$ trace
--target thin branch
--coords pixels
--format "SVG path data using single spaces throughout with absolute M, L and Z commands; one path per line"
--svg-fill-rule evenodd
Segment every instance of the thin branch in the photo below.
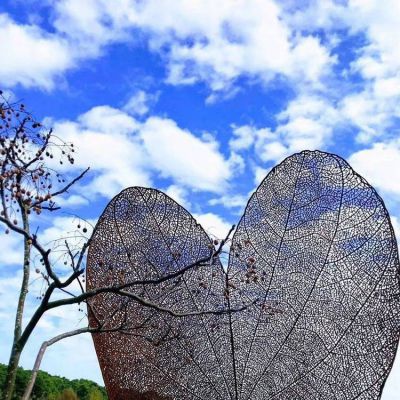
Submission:
M 51 197 L 55 197 L 56 196 L 64 193 L 68 191 L 68 189 L 76 183 L 81 179 L 83 178 L 86 173 L 90 170 L 90 167 L 88 167 L 78 176 L 76 177 L 67 184 L 66 186 L 59 190 L 55 192 L 51 193 Z M 41 200 L 43 201 L 38 201 L 32 204 L 32 207 L 34 207 L 40 204 L 46 200 Z
M 166 313 L 178 318 L 190 316 L 206 315 L 210 314 L 215 315 L 219 315 L 235 313 L 245 310 L 251 306 L 255 305 L 258 301 L 258 299 L 255 300 L 238 308 L 228 309 L 223 308 L 219 310 L 205 310 L 189 312 L 176 312 L 169 308 L 163 307 L 155 303 L 145 299 L 130 292 L 122 291 L 122 290 L 115 293 L 120 295 L 125 296 L 132 299 L 138 303 L 144 306 L 161 312 Z

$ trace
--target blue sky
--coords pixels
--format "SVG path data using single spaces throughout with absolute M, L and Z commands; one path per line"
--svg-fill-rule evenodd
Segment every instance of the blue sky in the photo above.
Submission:
M 220 237 L 238 219 L 249 196 L 271 167 L 290 154 L 305 149 L 320 149 L 340 154 L 379 191 L 390 211 L 395 230 L 399 231 L 400 208 L 397 200 L 400 194 L 400 48 L 397 41 L 400 36 L 400 3 L 396 0 L 328 0 L 314 1 L 234 0 L 204 1 L 62 0 L 3 1 L 0 6 L 0 86 L 12 99 L 23 99 L 29 109 L 66 140 L 72 140 L 77 146 L 76 167 L 63 172 L 72 176 L 87 166 L 91 166 L 91 175 L 75 188 L 58 217 L 47 221 L 46 239 L 50 240 L 73 226 L 68 213 L 74 213 L 94 221 L 111 198 L 123 188 L 136 185 L 151 186 L 166 192 L 190 210 L 209 231 Z M 66 341 L 49 350 L 42 365 L 45 369 L 63 375 L 101 380 L 89 337 Z M 15 291 L 19 284 L 18 241 L 11 236 L 0 243 L 0 263 L 10 266 L 0 283 L 1 336 L 7 339 L 0 344 L 0 361 L 7 361 Z M 55 311 L 44 320 L 23 357 L 23 366 L 30 367 L 40 342 L 66 326 L 77 326 L 77 310 L 66 312 Z M 383 398 L 393 399 L 399 389 L 400 367 L 396 366 Z M 35 306 L 33 293 L 27 313 Z

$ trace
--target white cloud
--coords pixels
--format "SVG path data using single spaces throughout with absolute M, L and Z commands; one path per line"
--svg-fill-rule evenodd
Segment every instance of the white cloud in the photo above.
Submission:
M 351 0 L 349 3 L 349 9 L 352 13 L 349 20 L 353 25 L 353 30 L 364 30 L 370 43 L 363 47 L 361 57 L 355 65 L 367 78 L 387 77 L 393 74 L 397 74 L 400 66 L 400 51 L 397 38 L 400 36 L 400 27 L 398 23 L 398 18 L 400 14 L 400 3 L 395 0 L 386 0 L 384 7 L 379 0 L 370 0 L 366 2 L 359 0 Z
M 400 218 L 395 216 L 391 216 L 391 221 L 396 238 L 398 243 L 400 243 Z
M 222 205 L 226 208 L 238 208 L 243 209 L 247 203 L 248 199 L 246 196 L 235 194 L 237 195 L 225 195 L 218 198 L 214 198 L 209 201 L 209 204 L 213 206 L 218 205 Z
M 244 167 L 243 160 L 240 156 L 233 153 L 228 159 L 219 151 L 217 141 L 210 135 L 204 135 L 200 138 L 189 131 L 178 126 L 174 120 L 151 116 L 141 123 L 125 112 L 108 106 L 98 106 L 79 116 L 76 121 L 57 121 L 53 123 L 55 133 L 65 141 L 74 143 L 76 151 L 74 169 L 81 170 L 89 166 L 91 180 L 86 186 L 80 187 L 80 194 L 86 198 L 99 194 L 110 198 L 122 189 L 131 186 L 151 186 L 153 177 L 157 175 L 174 180 L 172 185 L 206 191 L 220 192 L 226 189 L 232 176 Z M 65 166 L 65 171 L 71 172 L 71 166 Z M 82 199 L 74 198 L 77 202 Z
M 45 229 L 38 237 L 42 243 L 46 246 L 57 240 L 61 239 L 62 241 L 66 238 L 70 241 L 74 241 L 79 242 L 83 236 L 88 237 L 91 235 L 92 229 L 95 223 L 95 220 L 88 220 L 86 221 L 76 217 L 65 217 L 58 216 L 54 218 L 51 218 L 51 225 Z M 84 234 L 81 230 L 86 227 L 86 231 Z M 80 228 L 77 228 L 79 224 Z
M 301 93 L 290 102 L 284 110 L 278 114 L 277 119 L 278 124 L 274 130 L 267 127 L 258 129 L 252 126 L 246 125 L 238 127 L 234 127 L 233 131 L 234 137 L 230 142 L 230 146 L 238 151 L 246 149 L 253 146 L 258 157 L 265 162 L 271 161 L 276 162 L 280 161 L 287 156 L 296 152 L 308 149 L 310 150 L 326 148 L 330 142 L 333 132 L 333 127 L 338 124 L 340 120 L 340 116 L 337 110 L 326 100 L 321 96 L 308 95 Z
M 187 209 L 189 209 L 191 205 L 187 198 L 188 194 L 187 190 L 181 186 L 175 185 L 170 185 L 164 192 L 179 204 Z
M 302 4 L 295 0 L 291 0 L 282 2 L 285 12 L 285 17 L 291 27 L 298 30 L 304 30 L 307 32 L 313 32 L 318 29 L 330 30 L 345 27 L 348 23 L 345 12 L 346 8 L 342 2 L 338 2 L 335 0 L 311 1 L 305 2 Z
M 195 136 L 190 132 L 179 127 L 173 120 L 156 117 L 151 117 L 140 127 L 140 136 L 143 141 L 144 148 L 147 153 L 149 162 L 162 176 L 173 178 L 177 183 L 196 189 L 217 192 L 223 191 L 226 187 L 228 180 L 231 176 L 230 164 L 219 151 L 217 142 L 213 141 L 204 141 Z
M 91 338 L 87 335 L 81 335 L 76 337 L 59 342 L 47 349 L 42 362 L 41 369 L 57 375 L 73 378 L 80 378 L 85 377 L 102 383 L 101 374 Z M 78 310 L 78 306 L 74 305 L 55 309 L 48 312 L 43 316 L 29 340 L 22 354 L 20 365 L 31 370 L 42 341 L 52 338 L 58 334 L 84 326 L 88 322 Z M 10 276 L 1 276 L 0 283 L 0 318 L 2 322 L 0 326 L 0 334 L 2 338 L 0 342 L 0 362 L 7 363 L 12 341 L 12 335 L 15 316 L 14 312 L 17 301 L 22 278 L 21 273 L 18 272 Z M 24 320 L 26 324 L 40 302 L 35 298 L 40 292 L 40 288 L 43 284 L 42 279 L 37 279 L 37 274 L 32 275 L 25 307 Z M 79 360 L 75 357 L 79 353 Z M 59 359 L 64 360 L 61 364 Z
M 148 113 L 150 108 L 150 105 L 156 101 L 158 97 L 158 94 L 151 94 L 146 92 L 142 90 L 138 90 L 132 95 L 124 106 L 123 110 L 132 115 L 142 116 Z
M 11 322 L 15 322 L 14 315 L 10 310 L 14 311 L 16 305 L 18 300 L 19 291 L 21 287 L 22 277 L 22 272 L 18 270 L 18 272 L 7 276 L 2 275 L 0 281 L 0 316 L 3 321 Z M 1 323 L 0 328 L 2 328 L 3 322 Z M 14 331 L 10 329 L 10 332 Z M 4 354 L 2 351 L 0 354 Z M 2 344 L 0 342 L 0 347 Z M 9 351 L 7 348 L 7 352 Z
M 259 166 L 255 166 L 254 169 L 254 183 L 257 187 L 259 185 L 266 176 L 270 170 Z
M 201 214 L 193 214 L 193 216 L 201 225 L 206 232 L 212 237 L 220 239 L 224 239 L 227 235 L 233 224 L 231 224 L 219 216 L 215 214 L 211 213 L 205 213 Z
M 385 384 L 382 394 L 382 400 L 397 400 L 400 389 L 400 361 L 399 352 L 397 352 L 392 369 Z
M 124 112 L 107 106 L 95 107 L 79 117 L 77 122 L 67 121 L 62 121 L 54 123 L 54 132 L 65 140 L 75 144 L 76 153 L 74 165 L 76 169 L 83 169 L 90 165 L 91 169 L 90 174 L 92 178 L 88 186 L 84 188 L 83 194 L 88 197 L 98 194 L 111 198 L 123 188 L 136 185 L 141 186 L 147 186 L 151 184 L 151 180 L 144 168 L 146 161 L 140 143 L 133 133 L 139 126 L 136 120 Z
M 398 177 L 398 171 L 400 171 L 400 140 L 386 142 L 388 143 L 380 142 L 376 143 L 371 147 L 367 149 L 361 150 L 351 155 L 349 162 L 353 168 L 371 183 L 375 187 L 388 193 L 396 196 L 400 195 L 400 181 Z
M 21 25 L 12 20 L 7 14 L 0 14 L 0 54 L 2 54 L 2 59 L 0 65 L 0 85 L 6 87 L 11 87 L 18 84 L 29 87 L 32 86 L 38 86 L 45 89 L 51 89 L 54 85 L 54 81 L 63 72 L 72 67 L 74 63 L 69 54 L 70 50 L 67 42 L 59 36 L 47 32 L 34 25 Z
M 320 79 L 328 74 L 335 59 L 316 36 L 304 35 L 287 24 L 285 15 L 278 4 L 272 0 L 235 1 L 223 0 L 216 2 L 212 0 L 178 1 L 166 0 L 162 2 L 151 0 L 144 2 L 129 0 L 119 2 L 118 6 L 105 0 L 88 0 L 83 3 L 78 0 L 62 0 L 55 3 L 52 12 L 52 18 L 49 22 L 52 26 L 52 34 L 48 33 L 38 26 L 13 25 L 15 31 L 23 32 L 24 40 L 23 47 L 6 47 L 7 52 L 14 55 L 15 64 L 22 59 L 13 84 L 20 82 L 25 85 L 37 85 L 49 88 L 54 84 L 54 78 L 83 60 L 101 56 L 107 46 L 115 42 L 134 43 L 137 36 L 142 39 L 147 38 L 150 49 L 165 57 L 168 73 L 167 82 L 174 84 L 191 84 L 200 80 L 205 82 L 215 91 L 228 91 L 232 94 L 231 86 L 240 75 L 255 78 L 267 83 L 279 75 L 287 76 L 295 84 L 299 81 L 319 85 Z M 37 68 L 29 72 L 30 63 L 26 63 L 25 49 L 33 55 Z M 7 64 L 3 69 L 10 75 L 13 71 Z M 37 49 L 42 51 L 42 57 L 37 57 Z M 54 55 L 49 61 L 47 55 Z M 145 34 L 137 35 L 137 30 Z M 30 75 L 28 81 L 24 74 Z
M 288 154 L 307 149 L 320 149 L 326 147 L 332 135 L 333 126 L 339 122 L 339 116 L 336 109 L 330 105 L 328 101 L 321 97 L 303 94 L 291 101 L 285 110 L 278 115 L 279 125 L 274 132 L 278 135 L 278 141 L 272 142 L 275 144 L 284 143 Z M 270 158 L 267 147 L 264 157 L 268 159 L 272 158 L 275 153 L 278 155 L 282 152 L 281 149 L 273 150 Z
M 82 377 L 92 380 L 104 385 L 98 361 L 91 336 L 90 334 L 85 334 L 65 339 L 48 348 L 42 362 L 41 370 L 45 370 L 54 375 L 67 376 L 71 379 L 82 379 Z M 59 321 L 59 325 L 65 328 L 52 331 L 56 334 L 63 332 L 67 326 L 71 330 L 85 325 L 86 317 L 78 326 L 78 322 L 82 315 L 75 311 L 73 315 L 76 315 L 76 319 L 68 324 L 63 320 Z M 34 363 L 25 362 L 26 368 L 31 369 Z M 65 309 L 63 312 L 67 314 L 73 311 Z M 79 359 L 77 360 L 76 354 L 79 354 Z M 59 360 L 64 360 L 61 364 Z
M 80 195 L 74 194 L 70 195 L 66 196 L 68 197 L 62 197 L 60 196 L 57 200 L 57 206 L 59 206 L 71 208 L 77 207 L 89 204 L 89 200 L 86 198 Z
M 110 106 L 96 106 L 85 113 L 79 116 L 78 120 L 83 127 L 105 133 L 111 133 L 114 131 L 126 135 L 137 129 L 138 125 L 137 121 L 126 113 Z
M 330 55 L 329 51 L 326 47 L 322 46 L 320 42 L 316 37 L 310 36 L 306 37 L 302 37 L 294 48 L 292 54 L 293 63 L 292 70 L 293 70 L 292 74 L 297 80 L 304 81 L 307 86 L 310 87 L 310 83 L 314 83 L 316 87 L 323 87 L 322 81 L 321 83 L 319 79 L 328 75 L 329 75 L 331 66 L 337 62 L 336 57 Z
M 230 139 L 229 144 L 230 148 L 235 151 L 246 150 L 250 148 L 254 144 L 257 134 L 256 130 L 252 127 L 247 125 L 242 126 L 238 126 L 232 125 L 232 131 L 233 137 Z
M 106 0 L 87 0 L 84 2 L 77 0 L 62 0 L 55 2 L 53 10 L 54 19 L 53 23 L 55 28 L 59 34 L 68 37 L 71 42 L 75 43 L 76 49 L 81 55 L 85 53 L 90 56 L 97 56 L 105 45 L 113 42 L 129 40 L 126 29 L 132 26 L 132 19 L 134 18 L 136 6 L 133 1 L 119 1 L 117 5 Z
M 359 130 L 357 139 L 360 143 L 368 144 L 378 137 L 388 136 L 396 125 L 396 121 L 399 116 L 400 92 L 400 50 L 398 44 L 398 38 L 400 34 L 400 26 L 398 22 L 400 14 L 400 3 L 395 0 L 387 0 L 384 5 L 380 0 L 351 0 L 347 2 L 338 2 L 330 0 L 308 2 L 306 6 L 297 7 L 297 12 L 292 12 L 293 3 L 289 2 L 290 6 L 285 9 L 285 14 L 289 25 L 295 30 L 301 29 L 311 33 L 319 29 L 323 29 L 328 39 L 332 37 L 331 46 L 332 50 L 344 38 L 348 38 L 352 35 L 360 35 L 363 39 L 363 43 L 357 47 L 354 60 L 342 70 L 344 78 L 357 74 L 356 80 L 362 79 L 361 84 L 348 86 L 340 83 L 341 77 L 330 84 L 332 92 L 336 92 L 336 96 L 341 99 L 337 107 L 343 121 Z M 348 28 L 349 36 L 341 34 Z
M 22 236 L 18 235 L 18 234 L 11 231 L 9 234 L 5 234 L 4 226 L 3 225 L 1 230 L 0 249 L 0 266 L 18 265 L 22 265 L 23 261 L 23 249 L 21 241 Z
M 360 130 L 357 136 L 357 141 L 364 144 L 371 143 L 374 139 L 390 135 L 392 129 L 396 129 L 396 120 L 400 115 L 399 109 L 400 101 L 400 81 L 398 77 L 386 79 L 375 79 L 365 84 L 365 89 L 361 92 L 349 95 L 343 98 L 340 104 L 340 114 L 349 121 L 347 122 Z
M 54 3 L 50 11 L 51 18 L 45 22 L 42 18 L 35 18 L 41 11 L 41 7 L 45 7 L 49 4 L 37 1 L 35 5 L 38 10 L 37 14 L 31 14 L 28 18 L 28 23 L 18 23 L 5 13 L 0 14 L 0 52 L 3 56 L 0 65 L 0 86 L 5 87 L 11 87 L 20 84 L 27 87 L 39 87 L 50 91 L 58 83 L 66 71 L 77 66 L 87 59 L 100 57 L 106 45 L 116 42 L 129 42 L 133 39 L 125 30 L 133 25 L 126 16 L 132 13 L 128 11 L 134 8 L 133 2 L 128 1 L 120 3 L 117 7 L 106 1 L 96 0 L 88 0 L 84 2 L 77 0 L 61 0 Z M 50 27 L 44 27 L 44 22 Z
M 231 152 L 228 160 L 227 161 L 227 165 L 230 170 L 231 177 L 233 175 L 234 175 L 243 173 L 246 163 L 244 158 L 239 154 L 235 152 Z
M 262 161 L 273 161 L 277 162 L 281 160 L 290 154 L 290 149 L 281 143 L 280 139 L 277 135 L 273 140 L 269 140 L 265 138 L 266 140 L 262 142 L 260 140 L 259 155 Z
M 322 76 L 329 72 L 331 64 L 335 61 L 315 37 L 295 35 L 287 25 L 277 3 L 270 0 L 237 1 L 233 3 L 228 0 L 216 2 L 208 0 L 190 2 L 178 1 L 163 1 L 161 7 L 159 2 L 149 0 L 138 10 L 135 18 L 136 24 L 150 32 L 151 47 L 157 51 L 168 46 L 169 77 L 168 82 L 176 84 L 191 84 L 199 80 L 205 80 L 213 90 L 226 90 L 235 79 L 241 75 L 256 77 L 267 83 L 278 74 L 308 82 L 316 82 Z
M 21 265 L 21 257 L 20 238 L 8 235 L 0 241 L 0 262 L 4 268 L 0 272 L 0 338 L 0 362 L 7 363 L 11 347 L 14 328 L 16 306 L 22 281 L 22 268 L 11 268 L 14 263 Z M 45 354 L 41 368 L 53 374 L 75 378 L 87 377 L 102 383 L 101 376 L 96 355 L 90 337 L 86 335 L 62 341 L 49 348 Z M 39 348 L 43 341 L 51 338 L 60 333 L 75 329 L 87 325 L 87 320 L 83 313 L 78 311 L 78 305 L 74 305 L 52 309 L 45 313 L 38 324 L 28 342 L 22 354 L 21 365 L 28 369 L 32 368 Z M 37 298 L 46 286 L 41 275 L 34 271 L 35 267 L 33 264 L 32 268 L 25 306 L 23 322 L 25 326 L 41 302 Z M 39 230 L 38 237 L 42 244 L 66 235 L 76 229 L 77 221 L 66 217 L 49 218 L 52 225 L 43 230 Z M 63 269 L 57 268 L 64 275 L 71 272 L 70 268 L 65 266 L 61 263 Z M 65 298 L 66 294 L 59 291 L 54 293 L 54 299 Z M 67 287 L 73 292 L 77 292 L 78 284 Z M 59 253 L 54 248 L 54 257 L 58 257 Z M 90 234 L 90 226 L 88 226 L 88 234 Z M 79 360 L 75 357 L 79 353 Z M 8 247 L 3 250 L 3 245 Z M 60 363 L 61 358 L 64 362 Z

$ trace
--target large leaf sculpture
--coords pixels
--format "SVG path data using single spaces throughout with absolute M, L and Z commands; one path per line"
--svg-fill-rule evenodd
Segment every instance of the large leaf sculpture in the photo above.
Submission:
M 376 191 L 340 157 L 327 153 L 306 151 L 289 157 L 271 171 L 250 199 L 232 240 L 228 267 L 225 271 L 219 260 L 212 256 L 215 249 L 212 241 L 188 212 L 163 193 L 152 189 L 132 188 L 125 190 L 110 202 L 96 227 L 88 258 L 88 290 L 113 285 L 116 293 L 104 293 L 91 300 L 90 326 L 108 327 L 110 332 L 94 334 L 93 338 L 106 385 L 111 400 L 134 399 L 219 399 L 224 400 L 289 399 L 378 399 L 393 362 L 399 338 L 400 322 L 400 302 L 399 264 L 396 241 L 387 211 Z M 244 304 L 254 304 L 239 312 Z M 137 283 L 124 287 L 129 282 Z

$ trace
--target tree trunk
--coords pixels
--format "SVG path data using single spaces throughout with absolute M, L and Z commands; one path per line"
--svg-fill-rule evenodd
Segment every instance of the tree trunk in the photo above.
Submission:
M 11 400 L 14 392 L 16 375 L 22 350 L 19 341 L 21 336 L 23 315 L 26 297 L 28 292 L 28 288 L 30 272 L 30 259 L 31 245 L 25 237 L 24 242 L 23 277 L 18 302 L 15 322 L 13 343 L 10 356 L 5 383 L 3 390 L 3 400 Z M 29 235 L 29 223 L 27 211 L 22 204 L 20 208 L 24 231 L 25 230 Z
M 90 327 L 85 327 L 87 328 L 82 328 L 67 332 L 59 335 L 53 338 L 48 341 L 43 342 L 37 355 L 31 377 L 27 387 L 26 388 L 24 394 L 20 400 L 29 400 L 35 383 L 42 359 L 47 348 L 53 344 L 61 340 L 66 338 L 84 333 L 90 332 Z
M 34 386 L 39 369 L 44 353 L 46 350 L 48 346 L 48 342 L 46 340 L 41 346 L 36 359 L 35 362 L 31 377 L 29 381 L 28 385 L 25 390 L 24 394 L 21 400 L 29 400 Z
M 8 366 L 7 371 L 3 393 L 3 400 L 11 400 L 13 397 L 15 386 L 15 382 L 17 370 L 19 363 L 21 352 L 18 347 L 14 342 Z

